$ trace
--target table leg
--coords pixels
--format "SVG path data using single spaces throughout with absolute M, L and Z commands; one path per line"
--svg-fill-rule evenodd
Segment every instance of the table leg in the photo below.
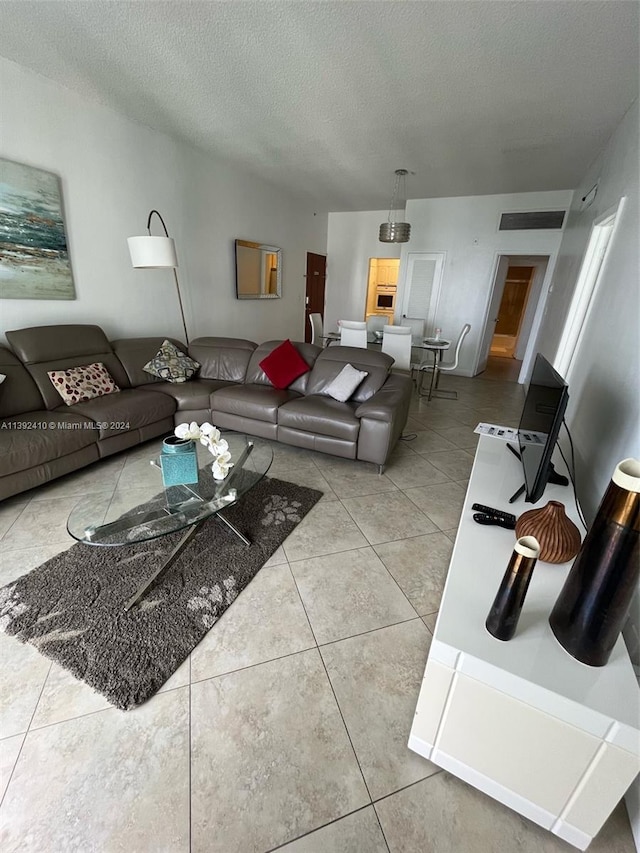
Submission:
M 429 392 L 428 397 L 428 402 L 432 399 L 434 387 L 437 387 L 438 367 L 438 351 L 433 349 L 433 357 L 434 361 L 432 374 Z
M 131 598 L 125 603 L 124 608 L 125 612 L 129 611 L 140 599 L 144 594 L 155 582 L 162 573 L 174 563 L 196 534 L 202 522 L 198 522 L 189 528 L 185 535 L 181 539 L 163 563 L 157 568 L 155 572 L 142 583 Z
M 196 534 L 204 520 L 190 527 L 166 559 L 138 588 L 132 597 L 125 604 L 123 609 L 127 612 L 140 600 L 145 593 L 156 581 L 162 573 L 174 563 Z M 226 526 L 248 546 L 250 542 L 236 527 L 223 516 L 221 512 L 217 512 L 216 518 L 220 519 Z
M 216 513 L 216 517 L 220 520 L 239 538 L 245 543 L 248 547 L 251 543 L 236 527 L 223 516 L 221 512 Z
M 438 383 L 438 375 L 440 372 L 438 369 L 438 359 L 442 356 L 442 352 L 438 350 L 429 350 L 433 355 L 433 369 L 431 372 L 431 381 L 429 385 L 429 390 L 427 394 L 422 394 L 422 385 L 424 381 L 424 370 L 420 370 L 420 379 L 416 389 L 419 397 L 426 397 L 429 401 L 433 395 L 433 391 Z

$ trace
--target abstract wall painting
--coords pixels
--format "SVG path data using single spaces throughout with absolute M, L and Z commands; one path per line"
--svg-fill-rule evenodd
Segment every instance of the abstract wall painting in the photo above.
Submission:
M 66 239 L 60 182 L 55 174 L 0 158 L 0 298 L 24 299 L 70 300 L 76 298 Z

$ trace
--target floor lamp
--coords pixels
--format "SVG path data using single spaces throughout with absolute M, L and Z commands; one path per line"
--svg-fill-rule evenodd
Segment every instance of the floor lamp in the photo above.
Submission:
M 178 279 L 176 271 L 178 264 L 174 240 L 170 237 L 165 223 L 161 215 L 157 210 L 153 209 L 149 213 L 147 224 L 148 235 L 128 237 L 128 244 L 133 268 L 172 268 L 176 286 L 186 343 L 189 346 L 189 340 Z M 154 214 L 160 219 L 165 233 L 165 237 L 152 236 L 150 232 L 151 219 Z

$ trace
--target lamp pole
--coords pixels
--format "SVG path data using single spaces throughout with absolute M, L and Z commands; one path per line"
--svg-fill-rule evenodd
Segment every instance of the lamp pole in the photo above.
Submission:
M 184 332 L 187 346 L 189 345 L 189 340 L 183 307 L 179 283 L 176 271 L 176 266 L 172 267 L 176 287 Z M 150 237 L 152 236 L 150 226 L 152 218 L 154 214 L 159 218 L 167 238 L 169 238 L 169 234 L 166 225 L 162 216 L 157 210 L 152 209 L 148 215 L 147 228 Z

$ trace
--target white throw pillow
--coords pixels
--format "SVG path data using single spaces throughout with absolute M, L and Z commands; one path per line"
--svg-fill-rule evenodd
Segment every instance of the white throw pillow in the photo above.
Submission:
M 324 391 L 333 398 L 339 401 L 344 402 L 348 400 L 363 380 L 368 376 L 368 372 L 358 370 L 350 364 L 346 364 L 342 370 Z
M 0 385 L 6 378 L 6 376 L 2 374 L 0 374 Z

